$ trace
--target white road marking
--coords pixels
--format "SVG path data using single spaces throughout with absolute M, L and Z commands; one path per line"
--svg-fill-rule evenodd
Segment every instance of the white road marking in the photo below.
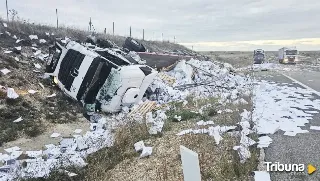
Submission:
M 320 96 L 320 92 L 317 91 L 308 86 L 293 78 L 289 76 L 282 73 L 282 75 L 288 78 L 294 82 L 300 85 L 305 88 L 310 90 L 311 91 L 315 94 L 319 96 Z

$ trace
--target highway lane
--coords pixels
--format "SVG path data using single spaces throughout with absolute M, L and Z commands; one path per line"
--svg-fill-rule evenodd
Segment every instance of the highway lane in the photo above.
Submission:
M 318 170 L 313 174 L 309 175 L 306 173 L 301 173 L 297 174 L 280 172 L 271 172 L 271 181 L 286 180 L 299 181 L 303 180 L 310 181 L 316 181 L 320 180 L 320 131 L 310 130 L 310 125 L 315 126 L 320 126 L 320 114 L 315 114 L 312 120 L 302 128 L 310 131 L 309 133 L 299 134 L 293 137 L 283 135 L 284 131 L 279 131 L 272 135 L 268 135 L 273 139 L 272 145 L 271 143 L 268 148 L 265 148 L 265 161 L 272 162 L 279 162 L 284 164 L 287 163 L 301 163 L 306 165 L 311 164 L 315 166 Z M 316 91 L 320 91 L 320 72 L 316 71 L 311 72 L 309 71 L 295 71 L 291 72 L 289 71 L 283 72 L 267 71 L 265 72 L 260 72 L 255 74 L 256 78 L 270 81 L 282 84 L 284 83 L 290 86 L 306 88 L 304 85 Z M 318 94 L 313 94 L 313 98 L 310 100 L 320 99 L 320 94 L 316 93 Z

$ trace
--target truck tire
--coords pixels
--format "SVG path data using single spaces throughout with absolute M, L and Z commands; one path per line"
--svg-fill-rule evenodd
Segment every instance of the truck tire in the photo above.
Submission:
M 88 37 L 87 38 L 85 42 L 88 43 L 92 43 L 90 44 L 95 45 L 96 44 L 92 38 Z
M 129 49 L 130 51 L 141 52 L 145 52 L 146 50 L 146 48 L 139 42 L 130 37 L 128 37 L 125 41 L 124 45 L 122 46 L 125 48 Z

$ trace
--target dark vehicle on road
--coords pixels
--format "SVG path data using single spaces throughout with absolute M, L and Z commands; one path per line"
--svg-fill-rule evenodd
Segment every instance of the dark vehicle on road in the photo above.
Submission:
M 265 62 L 265 55 L 264 50 L 260 49 L 255 49 L 257 50 L 254 50 L 253 58 L 254 60 L 254 64 L 261 64 Z

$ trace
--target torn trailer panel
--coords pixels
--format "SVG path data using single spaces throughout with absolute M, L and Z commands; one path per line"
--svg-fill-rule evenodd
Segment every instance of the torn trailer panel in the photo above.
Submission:
M 66 46 L 66 48 L 57 43 L 58 52 L 51 60 L 57 63 L 48 62 L 47 66 L 53 66 L 48 69 L 54 69 L 53 73 L 48 74 L 55 77 L 57 85 L 69 96 L 76 100 L 80 101 L 85 105 L 89 105 L 89 107 L 95 107 L 95 104 L 101 105 L 101 109 L 106 112 L 116 112 L 120 110 L 122 106 L 130 106 L 139 102 L 144 95 L 148 87 L 152 82 L 158 72 L 146 65 L 134 65 L 132 64 L 122 56 L 110 49 L 106 49 L 95 51 L 87 48 L 75 42 L 69 42 Z M 60 56 L 57 62 L 57 56 Z

